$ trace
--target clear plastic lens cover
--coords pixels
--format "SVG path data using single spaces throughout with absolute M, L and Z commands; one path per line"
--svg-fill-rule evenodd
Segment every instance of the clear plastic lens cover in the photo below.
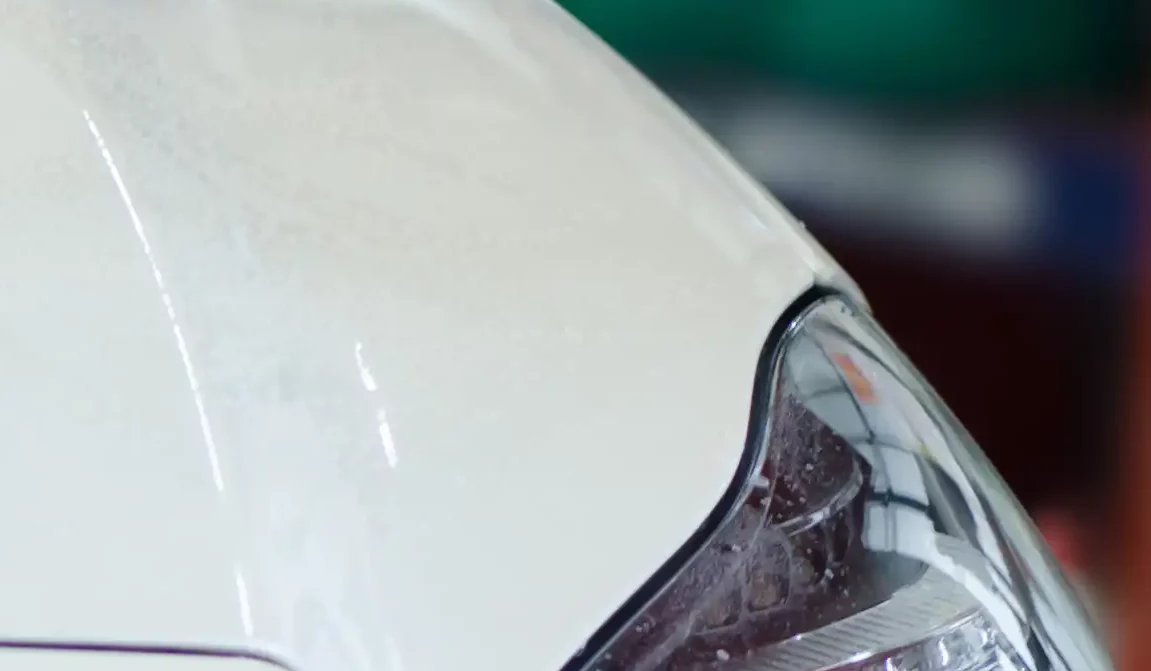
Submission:
M 585 668 L 591 671 L 633 671 L 886 669 L 963 670 L 1013 669 L 1082 671 L 1113 668 L 1099 640 L 1016 501 L 964 431 L 869 317 L 830 297 L 810 308 L 788 328 L 771 357 L 766 406 L 753 421 L 753 435 L 759 435 L 755 465 L 738 501 L 706 543 Z

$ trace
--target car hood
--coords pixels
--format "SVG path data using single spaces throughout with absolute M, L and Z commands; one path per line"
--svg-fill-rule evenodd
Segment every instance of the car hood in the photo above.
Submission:
M 734 473 L 745 439 L 754 369 L 766 335 L 784 308 L 814 282 L 845 283 L 841 273 L 792 221 L 634 73 L 553 5 L 531 1 L 481 2 L 121 2 L 0 0 L 0 75 L 8 95 L 0 111 L 0 378 L 1 640 L 253 650 L 301 670 L 554 670 L 685 540 L 716 504 Z

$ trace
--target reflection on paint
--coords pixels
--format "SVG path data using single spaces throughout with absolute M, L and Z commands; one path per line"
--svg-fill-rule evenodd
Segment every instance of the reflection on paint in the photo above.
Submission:
M 398 456 L 394 440 L 384 407 L 380 404 L 376 410 L 376 419 L 380 438 L 388 464 L 392 469 L 398 465 Z M 363 358 L 362 350 L 364 346 L 358 340 L 355 344 L 355 359 L 362 383 L 366 391 L 373 395 L 378 391 L 378 386 Z
M 82 114 L 124 203 L 141 246 L 151 268 L 153 276 L 170 322 L 189 384 L 198 416 L 200 427 L 207 449 L 213 481 L 217 490 L 223 493 L 224 485 L 218 452 L 193 364 L 172 300 L 154 256 L 143 225 L 125 184 L 100 131 L 86 108 Z

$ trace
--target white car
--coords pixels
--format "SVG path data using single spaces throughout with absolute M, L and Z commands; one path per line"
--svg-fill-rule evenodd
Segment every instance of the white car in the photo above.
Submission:
M 886 669 L 1088 671 L 1112 668 L 1106 652 L 1015 501 L 971 441 L 873 322 L 857 288 L 796 222 L 645 81 L 555 5 L 537 0 L 0 0 L 0 530 L 0 670 L 77 671 L 611 671 Z

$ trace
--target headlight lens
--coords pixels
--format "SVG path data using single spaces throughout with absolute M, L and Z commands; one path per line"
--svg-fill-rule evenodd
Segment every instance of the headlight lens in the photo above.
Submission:
M 609 642 L 581 666 L 589 671 L 816 670 L 840 669 L 954 671 L 1004 669 L 1081 671 L 1113 668 L 1104 648 L 1018 503 L 967 434 L 874 322 L 839 298 L 823 298 L 790 324 L 771 357 L 767 406 L 752 427 L 755 466 L 736 503 L 704 545 Z M 1011 384 L 995 375 L 995 362 L 988 362 L 988 384 Z

